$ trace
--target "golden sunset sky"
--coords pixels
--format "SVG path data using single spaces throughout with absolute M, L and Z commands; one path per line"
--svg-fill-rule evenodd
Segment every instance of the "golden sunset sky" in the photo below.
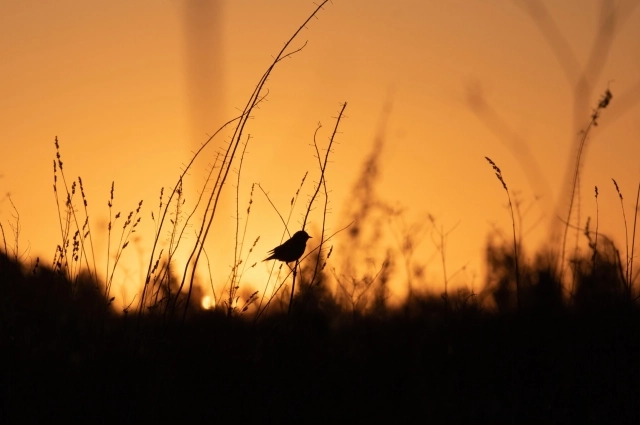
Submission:
M 291 220 L 291 232 L 297 230 L 319 172 L 312 143 L 318 121 L 323 125 L 318 140 L 324 149 L 342 102 L 348 103 L 327 171 L 331 209 L 326 221 L 330 234 L 348 223 L 353 189 L 383 124 L 385 103 L 390 107 L 380 149 L 380 174 L 376 190 L 380 200 L 405 212 L 382 222 L 388 237 L 380 249 L 399 247 L 403 226 L 419 225 L 421 231 L 413 261 L 426 267 L 426 279 L 435 290 L 442 290 L 442 272 L 429 213 L 445 231 L 457 226 L 447 238 L 447 269 L 451 275 L 466 265 L 451 284 L 483 287 L 483 247 L 494 226 L 510 238 L 511 224 L 505 193 L 484 156 L 497 162 L 511 191 L 517 191 L 523 209 L 532 204 L 524 218 L 525 246 L 531 254 L 548 235 L 567 194 L 565 179 L 581 131 L 607 87 L 614 97 L 588 139 L 581 176 L 581 225 L 595 213 L 594 186 L 599 186 L 599 230 L 614 236 L 620 247 L 625 243 L 620 201 L 611 180 L 615 177 L 623 194 L 630 231 L 640 170 L 640 13 L 637 1 L 399 0 L 333 0 L 305 27 L 291 47 L 305 49 L 278 64 L 267 83 L 268 97 L 254 113 L 246 131 L 251 137 L 242 166 L 239 194 L 243 227 L 252 183 L 259 183 L 284 216 L 305 172 L 310 172 Z M 0 10 L 0 216 L 10 248 L 15 245 L 11 227 L 15 220 L 11 200 L 20 214 L 19 251 L 27 265 L 38 257 L 49 266 L 61 235 L 53 189 L 54 139 L 57 135 L 68 181 L 83 177 L 99 272 L 106 267 L 106 229 L 110 183 L 115 182 L 114 209 L 126 216 L 143 199 L 138 240 L 125 250 L 115 294 L 120 304 L 130 302 L 144 276 L 154 225 L 149 212 L 157 215 L 160 187 L 172 188 L 192 152 L 226 121 L 238 115 L 275 55 L 316 6 L 310 0 L 197 0 L 79 1 L 2 0 Z M 232 266 L 237 174 L 230 174 L 208 248 L 215 285 L 223 283 Z M 260 261 L 281 239 L 284 226 L 262 192 L 255 187 L 244 251 L 261 236 L 248 262 Z M 228 131 L 210 145 L 186 182 L 186 206 L 192 205 L 216 152 L 230 140 Z M 271 264 L 260 263 L 244 276 L 243 284 L 260 290 Z M 322 222 L 321 204 L 316 205 L 307 228 L 312 237 L 307 247 L 315 247 Z M 346 248 L 337 239 L 328 267 L 339 267 Z M 398 282 L 403 281 L 403 267 L 397 266 Z M 394 297 L 401 297 L 404 289 L 397 287 Z M 195 240 L 193 229 L 186 240 Z

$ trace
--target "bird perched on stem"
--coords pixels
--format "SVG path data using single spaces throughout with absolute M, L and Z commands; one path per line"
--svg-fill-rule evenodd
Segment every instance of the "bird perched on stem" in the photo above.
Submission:
M 275 259 L 287 263 L 296 261 L 303 255 L 306 248 L 306 241 L 311 238 L 304 230 L 296 232 L 292 237 L 281 245 L 276 247 L 269 252 L 270 256 L 265 259 L 264 261 Z

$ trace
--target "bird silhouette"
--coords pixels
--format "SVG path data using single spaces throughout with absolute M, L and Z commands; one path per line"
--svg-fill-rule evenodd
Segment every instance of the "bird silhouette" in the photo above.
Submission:
M 292 237 L 281 245 L 276 247 L 269 252 L 270 256 L 265 259 L 264 261 L 275 259 L 287 263 L 296 261 L 303 255 L 306 248 L 306 243 L 309 238 L 312 238 L 303 230 L 296 232 Z

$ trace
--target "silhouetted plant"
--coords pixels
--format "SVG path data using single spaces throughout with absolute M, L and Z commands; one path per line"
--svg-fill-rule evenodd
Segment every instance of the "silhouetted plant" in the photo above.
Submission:
M 87 203 L 81 178 L 78 178 L 79 185 L 81 190 L 82 200 L 84 207 L 85 217 L 84 224 L 80 227 L 80 221 L 75 208 L 73 201 L 76 191 L 77 185 L 75 180 L 69 185 L 66 178 L 61 157 L 58 137 L 56 136 L 54 142 L 56 150 L 56 158 L 53 162 L 54 170 L 54 184 L 53 188 L 58 209 L 58 215 L 61 233 L 61 242 L 56 253 L 59 257 L 55 264 L 60 272 L 67 273 L 67 277 L 72 278 L 72 267 L 69 263 L 69 254 L 68 252 L 71 234 L 74 226 L 76 231 L 74 235 L 74 243 L 72 248 L 71 261 L 76 261 L 84 259 L 85 264 L 88 270 L 93 274 L 94 284 L 98 284 L 98 279 L 91 233 L 89 230 L 89 217 L 87 209 Z M 65 219 L 62 218 L 63 213 L 60 208 L 58 189 L 58 171 L 62 179 L 62 185 L 65 192 L 61 195 L 66 198 L 64 211 Z M 89 265 L 89 258 L 85 241 L 88 236 L 90 238 L 91 256 L 93 260 L 93 264 Z
M 574 204 L 577 191 L 580 189 L 580 173 L 582 165 L 582 156 L 584 151 L 587 138 L 592 128 L 597 126 L 601 111 L 607 107 L 611 101 L 612 95 L 608 88 L 605 93 L 592 113 L 587 127 L 581 131 L 581 136 L 578 145 L 574 168 L 572 171 L 572 179 L 569 197 L 569 203 L 567 217 L 562 241 L 561 262 L 561 276 L 564 276 L 564 266 L 566 251 L 566 242 Z M 578 228 L 581 227 L 579 213 L 576 221 Z M 577 244 L 574 253 L 577 256 Z
M 429 225 L 434 226 L 433 220 L 430 222 L 431 215 L 413 220 L 408 224 L 405 218 L 405 213 L 402 209 L 396 208 L 387 210 L 390 232 L 395 240 L 397 247 L 398 257 L 401 257 L 404 265 L 407 291 L 407 297 L 411 298 L 414 291 L 416 273 L 416 269 L 421 267 L 414 258 L 416 250 L 426 234 Z M 388 256 L 383 263 L 382 267 L 384 268 L 389 260 Z M 446 281 L 445 283 L 445 293 L 446 291 Z
M 634 209 L 634 218 L 632 234 L 632 241 L 631 252 L 628 260 L 629 264 L 628 281 L 628 285 L 630 289 L 631 289 L 635 280 L 633 274 L 633 265 L 635 254 L 635 247 L 636 231 L 637 219 L 640 212 L 640 182 L 638 185 L 636 201 Z M 638 297 L 635 298 L 638 299 Z
M 322 219 L 322 231 L 319 244 L 320 251 L 324 242 L 324 235 L 326 218 L 328 201 L 328 192 L 325 179 L 326 168 L 329 160 L 329 156 L 336 138 L 337 133 L 348 102 L 344 102 L 337 117 L 334 129 L 329 139 L 329 143 L 323 160 L 321 159 L 319 150 L 314 134 L 314 145 L 320 169 L 320 178 L 310 199 L 304 217 L 302 225 L 302 230 L 304 230 L 310 213 L 321 188 L 324 189 L 325 202 Z M 293 274 L 289 307 L 289 314 L 290 314 L 294 299 L 295 288 L 296 284 L 297 270 L 300 260 L 297 260 L 293 270 Z M 316 266 L 314 270 L 314 275 L 318 273 L 318 268 L 319 262 L 316 262 Z M 316 129 L 316 134 L 320 127 Z
M 558 272 L 558 264 L 557 257 L 553 250 L 542 248 L 535 255 L 535 257 L 531 265 L 526 266 L 528 276 L 525 280 L 529 283 L 525 296 L 525 306 L 526 310 L 535 312 L 558 313 L 562 311 L 565 307 L 563 287 L 562 281 Z
M 293 314 L 297 321 L 303 318 L 312 316 L 319 317 L 325 317 L 328 321 L 341 315 L 342 310 L 337 300 L 333 295 L 328 285 L 328 276 L 326 271 L 322 269 L 318 270 L 316 265 L 325 263 L 327 255 L 323 254 L 321 250 L 317 250 L 312 255 L 310 261 L 306 261 L 300 266 L 298 290 L 295 297 Z
M 372 291 L 376 286 L 380 286 L 377 282 L 379 277 L 384 275 L 388 264 L 384 261 L 381 267 L 374 276 L 366 275 L 359 280 L 352 276 L 338 276 L 335 269 L 332 269 L 334 279 L 337 284 L 337 291 L 336 298 L 340 301 L 344 308 L 349 310 L 355 320 L 357 316 L 363 316 L 367 313 L 371 298 Z
M 486 278 L 485 288 L 481 294 L 481 300 L 486 294 L 490 294 L 497 307 L 499 312 L 507 312 L 518 308 L 518 303 L 517 298 L 518 288 L 514 287 L 515 263 L 514 250 L 504 241 L 500 242 L 496 242 L 497 233 L 489 235 L 485 250 Z
M 380 318 L 388 313 L 387 302 L 390 296 L 389 283 L 397 277 L 397 249 L 386 245 L 389 235 L 386 226 L 400 216 L 401 212 L 387 203 L 378 193 L 377 185 L 381 177 L 381 162 L 383 157 L 387 123 L 392 109 L 391 103 L 385 101 L 371 149 L 364 161 L 360 172 L 351 190 L 343 220 L 350 223 L 348 230 L 339 247 L 341 254 L 335 272 L 344 288 L 336 283 L 335 296 L 348 306 L 352 305 L 353 298 L 347 294 L 358 295 L 367 282 L 371 283 L 367 296 L 366 308 Z M 396 239 L 397 245 L 404 250 L 404 268 L 407 273 L 406 279 L 409 299 L 412 295 L 412 257 L 417 239 L 406 233 L 411 230 L 404 228 Z M 415 228 L 421 228 L 422 223 L 416 223 Z M 412 237 L 408 242 L 407 236 Z
M 513 207 L 510 194 L 505 181 L 502 176 L 501 171 L 493 161 L 490 158 L 486 157 L 485 158 L 490 164 L 495 172 L 496 176 L 501 183 L 508 197 L 509 207 L 511 214 L 512 225 L 513 233 L 513 243 L 515 270 L 516 294 L 517 304 L 517 308 L 520 309 L 520 279 L 518 267 L 518 243 L 516 237 L 515 221 Z
M 576 307 L 589 309 L 610 307 L 630 300 L 630 295 L 619 252 L 612 240 L 604 235 L 600 235 L 598 247 L 598 265 L 594 271 L 592 257 L 575 257 L 570 260 L 576 279 L 576 285 L 573 297 Z
M 20 245 L 20 235 L 22 228 L 19 211 L 11 198 L 10 194 L 7 194 L 4 198 L 11 204 L 11 218 L 14 220 L 9 222 L 9 226 L 11 230 L 11 235 L 13 239 L 13 246 L 8 246 L 4 229 L 4 227 L 0 221 L 0 234 L 1 232 L 4 248 L 5 255 L 10 255 L 10 251 L 12 251 L 12 256 L 15 262 L 24 261 L 29 251 L 29 247 L 21 252 Z
M 246 271 L 249 258 L 260 238 L 255 239 L 253 244 L 249 249 L 244 260 L 242 257 L 252 203 L 253 203 L 253 193 L 255 185 L 252 183 L 244 224 L 244 229 L 240 237 L 240 184 L 241 172 L 243 163 L 250 137 L 248 136 L 243 148 L 237 172 L 236 193 L 236 223 L 234 251 L 234 263 L 231 271 L 227 302 L 227 315 L 233 314 L 233 310 L 234 298 L 236 305 L 239 299 L 236 294 L 245 271 Z M 246 299 L 244 305 L 240 307 L 239 311 L 241 315 L 248 310 L 250 306 L 257 301 L 258 291 L 255 291 Z M 254 267 L 258 263 L 254 261 L 250 268 Z M 212 285 L 212 290 L 215 296 L 215 292 Z
M 283 264 L 274 261 L 271 268 L 269 275 L 258 304 L 255 319 L 256 320 L 268 310 L 272 300 L 284 286 L 284 285 L 289 275 L 288 273 L 283 280 L 279 282 L 280 271 L 283 271 Z M 289 224 L 293 212 L 299 198 L 300 193 L 308 176 L 308 172 L 306 172 L 301 181 L 299 186 L 290 202 L 289 212 L 286 220 L 283 218 L 278 209 L 271 200 L 267 192 L 266 192 L 259 183 L 258 187 L 262 192 L 263 194 L 283 223 L 284 227 L 280 242 L 282 242 L 286 236 L 291 237 L 289 229 Z M 272 290 L 270 296 L 266 297 L 269 287 L 273 273 L 277 269 L 278 273 L 272 285 Z M 263 305 L 266 298 L 266 302 L 264 306 Z
M 590 242 L 589 245 L 593 252 L 592 258 L 593 266 L 593 274 L 595 274 L 597 257 L 598 229 L 599 231 L 599 214 L 598 193 L 598 189 L 596 185 L 595 188 L 596 214 L 596 219 L 595 234 L 594 239 L 592 244 L 591 241 L 588 229 L 589 225 L 589 220 L 587 220 L 586 229 L 585 233 Z
M 455 230 L 460 223 L 460 220 L 448 230 L 446 232 L 441 224 L 439 230 L 434 216 L 429 215 L 429 220 L 432 224 L 431 239 L 433 244 L 436 248 L 438 253 L 440 254 L 444 284 L 444 292 L 442 296 L 445 304 L 445 311 L 449 310 L 449 281 L 459 273 L 466 269 L 466 265 L 464 265 L 451 274 L 448 275 L 446 263 L 446 252 L 448 236 Z M 434 239 L 434 234 L 437 236 Z
M 625 260 L 625 270 L 624 277 L 626 289 L 628 293 L 628 297 L 632 298 L 634 278 L 633 273 L 633 265 L 635 246 L 636 225 L 637 223 L 638 207 L 640 199 L 640 185 L 639 183 L 636 201 L 634 209 L 634 216 L 631 246 L 631 252 L 629 249 L 629 237 L 626 217 L 623 200 L 623 196 L 615 179 L 612 179 L 618 195 L 619 196 L 623 219 L 625 234 L 625 247 L 626 251 Z

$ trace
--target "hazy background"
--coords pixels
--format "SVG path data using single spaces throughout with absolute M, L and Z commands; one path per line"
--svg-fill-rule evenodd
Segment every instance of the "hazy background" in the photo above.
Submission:
M 511 231 L 505 193 L 483 157 L 489 156 L 499 165 L 510 189 L 519 193 L 523 209 L 533 203 L 524 218 L 524 228 L 534 227 L 524 238 L 530 252 L 549 235 L 558 200 L 566 200 L 565 174 L 574 156 L 578 133 L 608 86 L 614 97 L 590 137 L 582 171 L 581 220 L 595 215 L 594 184 L 599 186 L 600 229 L 624 244 L 620 203 L 610 178 L 616 179 L 624 195 L 630 229 L 640 170 L 640 13 L 636 1 L 579 1 L 451 0 L 447 2 L 335 0 L 313 19 L 292 47 L 308 42 L 304 50 L 278 65 L 267 85 L 269 94 L 246 130 L 252 137 L 244 160 L 240 188 L 240 211 L 246 210 L 251 184 L 258 181 L 284 214 L 306 170 L 310 173 L 291 223 L 295 231 L 318 172 L 311 141 L 318 122 L 324 124 L 320 140 L 325 144 L 341 102 L 349 102 L 327 174 L 330 196 L 329 232 L 345 223 L 352 190 L 380 128 L 385 102 L 392 104 L 383 140 L 378 195 L 405 213 L 386 222 L 390 247 L 397 247 L 403 228 L 419 222 L 423 230 L 414 260 L 425 265 L 427 280 L 438 289 L 443 275 L 427 218 L 430 213 L 445 231 L 459 224 L 449 235 L 447 265 L 450 275 L 466 265 L 453 284 L 481 287 L 485 238 L 494 227 Z M 116 295 L 121 303 L 130 301 L 142 276 L 139 266 L 154 232 L 149 210 L 157 212 L 160 187 L 171 188 L 192 151 L 224 122 L 238 114 L 275 54 L 315 7 L 311 1 L 290 0 L 182 1 L 155 0 L 92 2 L 61 0 L 54 2 L 3 0 L 0 5 L 0 215 L 6 234 L 15 220 L 7 193 L 20 213 L 20 251 L 28 265 L 38 256 L 49 265 L 60 235 L 53 190 L 54 137 L 58 135 L 67 178 L 83 177 L 100 271 L 106 264 L 107 201 L 112 180 L 116 182 L 114 210 L 126 214 L 144 200 L 138 239 L 126 250 Z M 215 283 L 222 282 L 232 266 L 236 176 L 231 177 L 209 249 Z M 248 244 L 261 237 L 249 261 L 253 263 L 280 242 L 283 225 L 263 195 L 256 190 L 247 232 Z M 221 137 L 191 175 L 186 202 L 193 201 L 216 150 L 229 140 Z M 260 262 L 243 282 L 259 288 L 269 266 Z M 310 222 L 309 232 L 316 236 L 322 219 L 317 209 Z M 338 266 L 342 248 L 337 244 L 330 265 Z

